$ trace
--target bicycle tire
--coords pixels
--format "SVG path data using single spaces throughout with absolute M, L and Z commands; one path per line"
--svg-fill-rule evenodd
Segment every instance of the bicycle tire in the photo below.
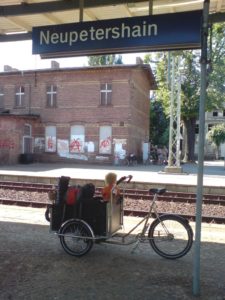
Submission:
M 50 215 L 50 206 L 47 206 L 45 213 L 45 218 L 49 223 L 51 218 Z
M 62 246 L 66 253 L 70 255 L 79 257 L 84 255 L 90 251 L 93 245 L 93 241 L 94 235 L 92 230 L 88 224 L 82 220 L 75 219 L 71 219 L 63 224 L 60 229 L 59 233 L 63 235 L 60 235 L 60 241 Z
M 154 251 L 159 255 L 165 258 L 170 259 L 176 259 L 182 257 L 187 254 L 190 250 L 192 246 L 193 240 L 193 232 L 191 227 L 186 219 L 178 215 L 174 215 L 166 214 L 167 215 L 162 215 L 158 218 L 154 220 L 150 227 L 148 235 L 150 244 Z

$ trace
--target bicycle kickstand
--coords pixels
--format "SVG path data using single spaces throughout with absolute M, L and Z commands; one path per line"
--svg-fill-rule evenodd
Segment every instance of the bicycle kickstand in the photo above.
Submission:
M 135 242 L 133 247 L 132 248 L 131 252 L 133 255 L 135 251 L 138 247 L 140 243 L 140 241 L 138 238 L 136 242 Z

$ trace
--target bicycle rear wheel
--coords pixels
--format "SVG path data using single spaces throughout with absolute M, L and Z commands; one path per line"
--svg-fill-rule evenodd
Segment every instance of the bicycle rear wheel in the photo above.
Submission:
M 85 222 L 81 220 L 78 220 L 72 219 L 63 224 L 60 230 L 60 241 L 62 246 L 66 253 L 70 255 L 77 256 L 82 256 L 89 252 L 91 249 L 93 245 L 93 239 L 92 239 L 94 236 L 92 231 L 89 225 Z
M 177 215 L 162 215 L 151 224 L 148 235 L 150 244 L 156 253 L 165 258 L 170 259 L 174 259 L 179 258 L 187 254 L 190 249 L 191 249 L 193 241 L 193 232 L 191 227 L 186 219 Z

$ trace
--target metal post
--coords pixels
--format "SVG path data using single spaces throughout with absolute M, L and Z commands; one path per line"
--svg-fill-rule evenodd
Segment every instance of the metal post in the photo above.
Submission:
M 169 139 L 169 149 L 168 166 L 165 167 L 165 172 L 172 173 L 181 173 L 182 169 L 180 166 L 180 106 L 181 90 L 181 86 L 180 63 L 180 58 L 172 54 L 172 77 L 170 81 L 171 85 L 170 90 L 170 116 Z M 170 61 L 168 64 L 168 69 L 170 69 Z
M 196 297 L 200 295 L 200 261 L 201 231 L 202 209 L 203 182 L 203 176 L 204 154 L 205 130 L 204 131 L 205 121 L 205 101 L 206 95 L 207 57 L 207 49 L 208 27 L 208 21 L 210 0 L 204 0 L 203 14 L 202 37 L 201 62 L 201 90 L 200 95 L 199 118 L 199 141 L 198 162 L 197 185 L 196 208 L 196 215 L 195 236 L 193 270 L 193 293 Z
M 84 4 L 84 0 L 80 0 L 79 3 L 80 7 L 79 16 L 79 21 L 82 22 L 83 22 L 83 18 Z
M 168 162 L 168 166 L 172 166 L 173 164 L 173 153 L 172 149 L 173 143 L 173 119 L 174 101 L 174 78 L 175 74 L 174 69 L 175 68 L 174 63 L 174 55 L 172 55 L 172 74 L 171 83 L 170 100 L 170 116 L 169 133 L 169 153 Z
M 180 56 L 178 59 L 178 73 L 179 71 L 178 78 L 178 82 L 177 101 L 177 124 L 176 141 L 176 167 L 180 167 L 180 128 L 181 110 L 181 73 L 179 69 L 180 69 Z
M 153 0 L 149 0 L 149 15 L 152 15 L 153 13 Z

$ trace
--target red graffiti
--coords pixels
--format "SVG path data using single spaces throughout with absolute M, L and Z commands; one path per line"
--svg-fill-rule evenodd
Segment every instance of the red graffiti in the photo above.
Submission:
M 15 145 L 16 144 L 12 141 L 7 139 L 2 139 L 4 140 L 0 140 L 0 148 L 3 149 L 14 149 Z
M 70 146 L 70 151 L 73 152 L 81 152 L 82 148 L 82 141 L 79 140 L 79 139 L 75 139 L 71 141 Z
M 105 140 L 101 141 L 100 146 L 100 148 L 106 148 L 110 146 L 111 144 L 111 137 L 107 137 Z
M 53 141 L 51 137 L 49 137 L 47 141 L 47 145 L 48 149 L 53 149 Z

